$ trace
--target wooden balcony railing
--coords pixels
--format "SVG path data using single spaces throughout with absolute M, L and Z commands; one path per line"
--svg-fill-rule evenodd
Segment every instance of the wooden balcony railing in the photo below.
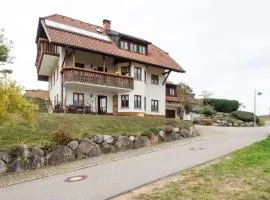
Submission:
M 44 54 L 56 56 L 59 56 L 59 52 L 57 46 L 51 43 L 49 43 L 49 41 L 45 39 L 41 38 L 40 37 L 38 44 L 37 54 L 36 61 L 36 66 L 40 66 L 42 58 Z
M 116 75 L 104 72 L 97 71 L 89 69 L 85 69 L 73 67 L 66 67 L 62 69 L 63 79 L 63 83 L 68 82 L 76 82 L 80 83 L 97 85 L 104 86 L 112 87 L 129 89 L 133 89 L 134 87 L 134 81 L 132 77 Z

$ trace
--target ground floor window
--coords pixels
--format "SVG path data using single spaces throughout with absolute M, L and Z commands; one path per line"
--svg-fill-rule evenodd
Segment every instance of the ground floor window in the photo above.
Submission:
M 78 106 L 83 106 L 84 104 L 84 94 L 82 93 L 73 93 L 73 105 Z
M 128 108 L 129 106 L 129 96 L 127 95 L 121 95 L 121 108 Z
M 144 97 L 144 109 L 146 112 L 146 97 Z
M 141 107 L 141 96 L 139 95 L 134 95 L 134 108 L 140 109 Z
M 159 108 L 157 107 L 159 107 L 158 104 L 159 103 L 158 100 L 151 100 L 151 111 L 155 112 L 159 112 L 158 111 Z

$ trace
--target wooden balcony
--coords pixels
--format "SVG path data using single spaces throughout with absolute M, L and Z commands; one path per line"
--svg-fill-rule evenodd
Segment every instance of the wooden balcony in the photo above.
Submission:
M 40 38 L 38 44 L 37 54 L 36 61 L 36 65 L 39 69 L 40 66 L 44 55 L 57 56 L 57 57 L 59 56 L 59 52 L 57 46 L 51 43 L 47 40 L 42 38 Z
M 78 68 L 74 67 L 66 67 L 62 69 L 63 79 L 63 83 L 72 82 L 101 86 L 109 87 L 126 89 L 130 89 L 130 90 L 134 89 L 134 81 L 132 77 L 124 76 L 117 75 L 104 72 L 97 71 L 89 69 Z

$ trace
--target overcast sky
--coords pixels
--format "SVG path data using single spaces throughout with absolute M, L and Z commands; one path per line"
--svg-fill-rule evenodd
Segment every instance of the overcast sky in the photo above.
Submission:
M 270 14 L 269 10 L 270 6 L 270 0 L 200 0 L 150 1 L 136 0 L 131 1 L 125 0 L 106 1 L 100 0 L 96 1 L 86 0 L 45 0 L 39 1 L 3 0 L 1 4 L 0 21 L 0 28 L 4 28 L 7 37 L 14 42 L 13 54 L 16 58 L 11 66 L 14 71 L 13 77 L 21 84 L 28 89 L 36 88 L 47 89 L 47 83 L 37 81 L 36 69 L 34 65 L 36 54 L 35 38 L 37 29 L 38 18 L 57 13 L 97 25 L 101 25 L 104 18 L 112 20 L 112 29 L 146 39 L 168 52 L 188 73 L 182 74 L 173 73 L 169 79 L 174 82 L 184 82 L 190 85 L 198 96 L 204 90 L 208 90 L 214 93 L 213 97 L 222 98 L 236 99 L 246 105 L 246 110 L 253 111 L 253 92 L 255 87 L 264 94 L 257 98 L 257 109 L 259 114 L 268 114 L 270 106 L 270 28 L 269 24 Z

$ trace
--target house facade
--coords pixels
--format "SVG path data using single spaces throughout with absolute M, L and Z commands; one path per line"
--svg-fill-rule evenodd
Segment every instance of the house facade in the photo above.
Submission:
M 166 118 L 176 118 L 186 120 L 192 120 L 200 117 L 200 108 L 202 104 L 202 100 L 200 99 L 195 99 L 195 94 L 193 93 L 188 93 L 184 95 L 180 93 L 179 95 L 178 91 L 179 93 L 178 87 L 181 87 L 180 86 L 171 82 L 166 82 L 166 87 L 165 85 L 166 91 L 166 101 L 165 108 L 166 106 L 165 114 Z M 187 105 L 187 102 L 189 106 L 185 106 Z
M 168 54 L 148 41 L 112 30 L 110 20 L 103 20 L 103 26 L 97 26 L 59 15 L 53 15 L 39 19 L 38 29 L 36 38 L 37 48 L 36 66 L 37 68 L 38 80 L 49 82 L 49 97 L 53 108 L 57 108 L 67 112 L 79 112 L 121 115 L 152 116 L 165 116 L 165 82 L 171 71 L 180 72 L 185 72 Z

